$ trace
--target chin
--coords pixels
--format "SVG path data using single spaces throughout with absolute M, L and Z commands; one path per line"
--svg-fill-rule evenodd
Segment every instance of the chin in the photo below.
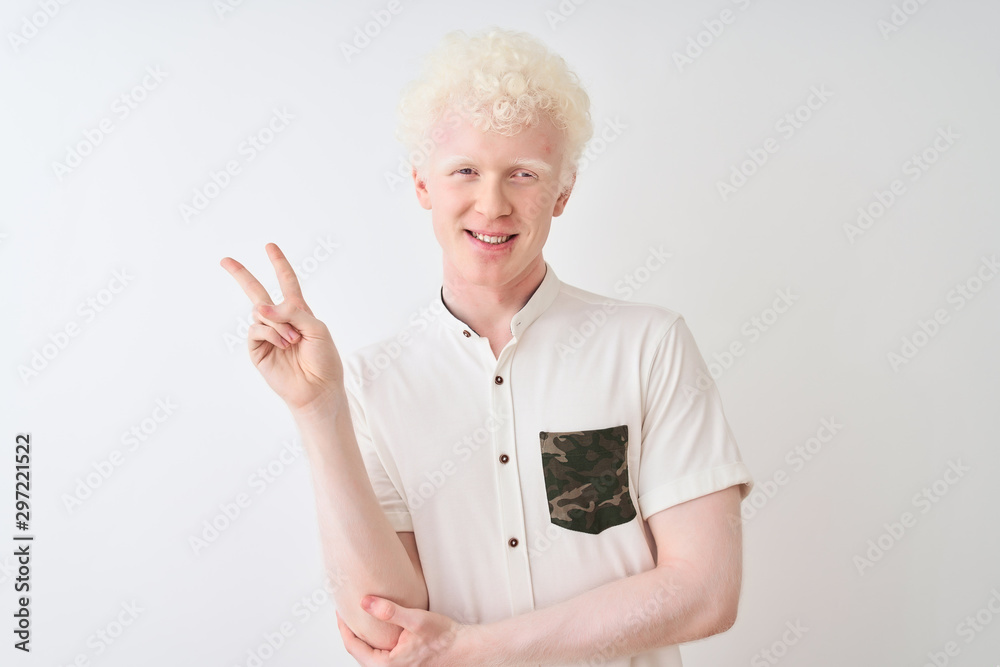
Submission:
M 507 282 L 514 273 L 513 264 L 509 258 L 502 261 L 495 261 L 491 262 L 479 260 L 475 258 L 469 258 L 462 264 L 466 269 L 462 272 L 468 281 L 485 286 L 502 284 Z

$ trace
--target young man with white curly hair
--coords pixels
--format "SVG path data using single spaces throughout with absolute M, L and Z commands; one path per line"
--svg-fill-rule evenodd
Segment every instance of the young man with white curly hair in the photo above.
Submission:
M 255 304 L 249 344 L 253 362 L 292 411 L 310 459 L 326 565 L 334 581 L 338 623 L 347 650 L 362 665 L 564 665 L 593 663 L 626 667 L 681 666 L 678 644 L 725 631 L 735 622 L 741 583 L 742 539 L 739 506 L 753 485 L 723 412 L 719 394 L 682 315 L 663 307 L 602 297 L 561 282 L 541 254 L 553 219 L 563 213 L 575 182 L 576 165 L 592 132 L 588 96 L 563 60 L 527 34 L 495 29 L 474 36 L 447 34 L 401 100 L 399 137 L 409 148 L 417 200 L 428 211 L 443 254 L 443 280 L 433 313 L 399 335 L 364 347 L 341 362 L 329 332 L 305 304 L 292 268 L 276 245 L 267 245 L 285 300 L 275 306 L 257 280 L 231 257 L 221 260 Z M 567 347 L 572 330 L 589 334 Z M 394 343 L 395 359 L 383 352 Z

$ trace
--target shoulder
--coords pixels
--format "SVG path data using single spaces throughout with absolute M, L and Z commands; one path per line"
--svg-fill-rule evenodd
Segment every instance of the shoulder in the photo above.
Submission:
M 428 348 L 441 344 L 438 335 L 435 314 L 423 311 L 409 320 L 395 332 L 363 345 L 342 356 L 346 390 L 360 396 L 368 388 L 376 384 L 387 387 L 399 382 L 408 374 L 425 374 L 427 361 L 434 353 Z
M 404 346 L 398 341 L 398 334 L 381 338 L 357 348 L 343 357 L 345 380 L 345 387 L 348 392 L 360 395 L 363 389 L 381 377 L 392 373 L 393 365 L 403 356 Z
M 683 323 L 684 318 L 680 312 L 663 305 L 638 301 L 628 301 L 588 291 L 561 281 L 560 288 L 554 307 L 554 313 L 560 317 L 592 322 L 596 325 L 613 324 L 612 328 L 621 331 L 641 332 L 651 337 L 662 337 L 679 322 Z

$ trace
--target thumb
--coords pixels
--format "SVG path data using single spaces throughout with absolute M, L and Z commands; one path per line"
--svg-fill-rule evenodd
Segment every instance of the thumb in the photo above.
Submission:
M 414 630 L 412 620 L 408 609 L 397 604 L 387 599 L 369 595 L 361 600 L 362 607 L 371 615 L 381 620 L 389 622 L 402 627 L 412 632 Z
M 286 300 L 277 305 L 262 304 L 258 306 L 259 311 L 263 317 L 272 322 L 289 324 L 304 335 L 322 336 L 324 325 L 307 310 L 292 301 Z

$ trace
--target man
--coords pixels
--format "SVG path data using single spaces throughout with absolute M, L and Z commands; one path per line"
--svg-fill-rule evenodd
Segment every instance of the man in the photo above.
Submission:
M 528 35 L 497 30 L 471 38 L 456 32 L 446 38 L 401 102 L 401 136 L 412 151 L 414 187 L 443 251 L 443 285 L 429 316 L 415 317 L 405 332 L 356 351 L 342 364 L 326 327 L 311 314 L 287 260 L 273 243 L 266 246 L 285 296 L 275 307 L 261 285 L 234 259 L 221 260 L 255 304 L 249 343 L 252 360 L 293 413 L 310 459 L 326 563 L 332 578 L 345 581 L 335 592 L 341 634 L 349 653 L 364 665 L 566 665 L 587 662 L 636 667 L 681 665 L 677 644 L 725 631 L 736 619 L 741 577 L 741 502 L 753 485 L 723 413 L 718 392 L 682 316 L 663 307 L 609 299 L 562 283 L 541 254 L 553 217 L 563 214 L 575 180 L 575 165 L 590 134 L 589 100 L 564 62 Z

